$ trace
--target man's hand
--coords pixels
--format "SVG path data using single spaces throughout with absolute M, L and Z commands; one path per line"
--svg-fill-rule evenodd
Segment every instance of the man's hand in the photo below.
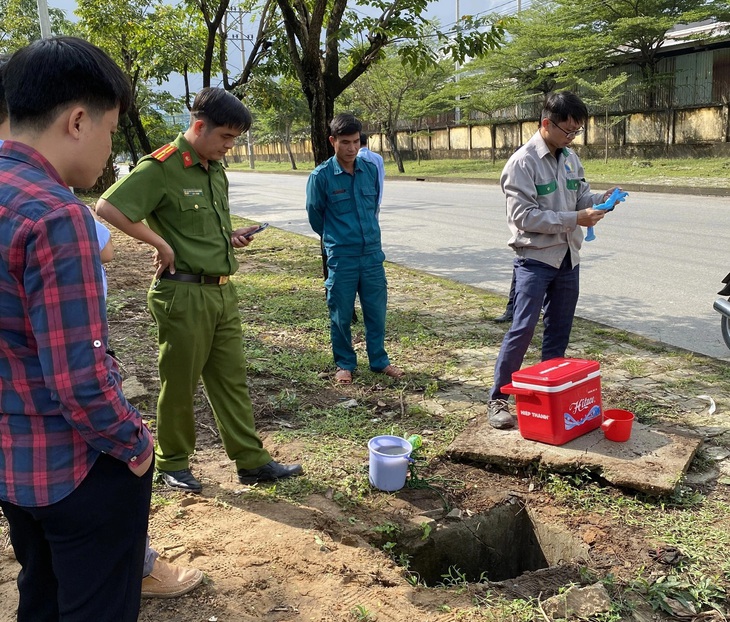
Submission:
M 137 477 L 141 477 L 147 472 L 151 465 L 153 460 L 153 453 L 150 453 L 148 457 L 143 461 L 139 463 L 135 463 L 129 462 L 128 467 Z
M 253 237 L 247 237 L 258 228 L 258 225 L 254 225 L 237 229 L 231 233 L 231 241 L 234 248 L 242 248 L 248 246 L 253 239 Z
M 173 249 L 163 240 L 157 247 L 153 256 L 155 269 L 155 279 L 159 279 L 162 274 L 165 270 L 169 270 L 170 274 L 175 274 L 175 266 L 174 261 L 175 257 Z
M 587 227 L 592 227 L 606 215 L 606 211 L 588 208 L 577 212 L 577 225 Z
M 607 201 L 613 193 L 613 192 L 617 190 L 621 191 L 621 187 L 615 186 L 617 187 L 612 188 L 604 193 L 603 197 L 601 202 L 603 203 Z

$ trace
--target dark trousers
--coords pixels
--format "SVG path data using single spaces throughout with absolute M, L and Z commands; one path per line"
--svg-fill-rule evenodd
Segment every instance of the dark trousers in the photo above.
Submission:
M 386 320 L 387 296 L 387 282 L 383 262 L 385 257 L 382 251 L 360 256 L 330 256 L 327 261 L 328 277 L 325 283 L 330 319 L 330 331 L 334 360 L 337 367 L 351 371 L 355 370 L 357 363 L 356 353 L 352 345 L 351 326 L 356 295 L 359 296 L 365 330 L 366 349 L 371 370 L 380 371 L 386 368 L 390 363 L 384 344 Z
M 20 595 L 17 622 L 137 622 L 140 606 L 142 573 L 149 513 L 153 467 L 139 479 L 120 461 L 102 454 L 80 486 L 67 497 L 49 506 L 35 508 L 18 506 L 1 500 L 0 505 L 10 525 L 10 538 L 18 561 L 22 567 L 17 580 Z
M 544 328 L 541 361 L 564 356 L 569 340 L 579 293 L 579 266 L 572 267 L 569 251 L 558 269 L 539 261 L 520 257 L 514 259 L 515 286 L 514 317 L 510 328 L 504 337 L 495 367 L 494 384 L 490 392 L 490 399 L 508 399 L 507 395 L 501 392 L 501 387 L 511 382 L 513 373 L 519 370 L 531 341 L 542 309 Z
M 508 297 L 508 301 L 505 310 L 505 314 L 513 315 L 514 311 L 514 305 L 516 281 L 515 271 L 513 267 L 510 289 Z

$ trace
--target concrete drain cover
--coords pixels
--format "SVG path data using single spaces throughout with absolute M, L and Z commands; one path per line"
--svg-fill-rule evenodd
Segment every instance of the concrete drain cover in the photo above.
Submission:
M 574 472 L 586 469 L 599 475 L 611 484 L 659 496 L 672 494 L 683 477 L 702 442 L 702 438 L 696 435 L 634 423 L 630 441 L 623 443 L 614 443 L 605 439 L 599 428 L 559 447 L 524 439 L 517 430 L 494 430 L 487 422 L 485 417 L 481 417 L 469 425 L 450 445 L 448 452 L 453 460 L 492 464 L 509 468 L 539 465 L 556 472 Z
M 436 523 L 425 540 L 415 534 L 399 542 L 399 549 L 409 556 L 410 563 L 409 570 L 418 574 L 421 581 L 430 587 L 449 582 L 449 577 L 474 582 L 488 581 L 497 582 L 513 579 L 527 573 L 545 569 L 572 561 L 586 559 L 588 555 L 588 546 L 565 529 L 539 521 L 523 505 L 513 501 L 497 506 L 487 513 L 476 515 L 457 522 L 443 521 Z

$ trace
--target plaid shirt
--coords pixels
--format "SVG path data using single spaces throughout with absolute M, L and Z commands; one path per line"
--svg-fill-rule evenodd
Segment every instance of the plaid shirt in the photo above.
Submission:
M 119 373 L 112 358 L 106 354 L 108 335 L 101 266 L 93 216 L 65 185 L 55 170 L 42 155 L 22 143 L 7 141 L 0 148 L 0 499 L 25 507 L 47 506 L 67 497 L 85 478 L 101 451 L 129 464 L 147 459 L 152 450 L 151 437 L 139 414 L 122 395 Z

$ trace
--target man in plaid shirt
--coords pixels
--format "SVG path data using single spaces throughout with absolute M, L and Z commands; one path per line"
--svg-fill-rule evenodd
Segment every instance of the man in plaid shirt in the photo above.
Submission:
M 128 106 L 132 91 L 123 73 L 104 52 L 79 38 L 60 37 L 36 42 L 16 52 L 2 69 L 12 137 L 0 147 L 0 505 L 10 525 L 11 541 L 22 570 L 19 576 L 19 622 L 72 621 L 137 621 L 151 488 L 152 439 L 138 412 L 123 398 L 117 366 L 107 354 L 107 326 L 100 257 L 93 217 L 68 187 L 92 187 L 108 158 L 119 115 Z

